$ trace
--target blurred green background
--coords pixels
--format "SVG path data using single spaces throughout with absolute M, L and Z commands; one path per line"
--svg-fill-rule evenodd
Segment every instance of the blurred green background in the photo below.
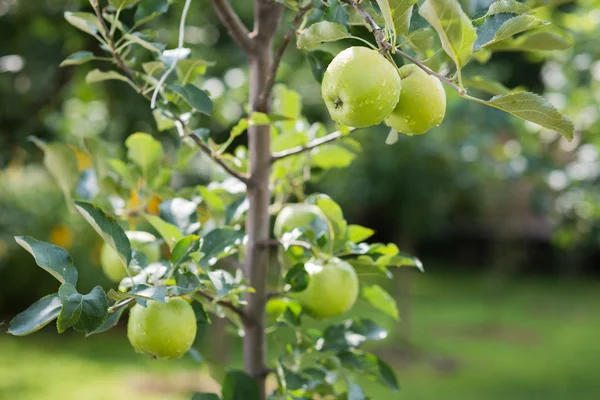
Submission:
M 348 169 L 330 171 L 311 190 L 326 192 L 342 205 L 349 221 L 376 229 L 376 241 L 392 241 L 423 260 L 426 274 L 400 270 L 392 282 L 380 282 L 392 289 L 399 303 L 402 322 L 384 321 L 391 334 L 373 350 L 383 355 L 396 368 L 403 391 L 395 395 L 373 386 L 374 399 L 491 399 L 597 399 L 600 395 L 600 346 L 597 341 L 600 330 L 600 192 L 598 188 L 600 134 L 600 1 L 562 1 L 559 7 L 539 9 L 540 16 L 553 22 L 574 44 L 565 52 L 495 53 L 488 64 L 471 63 L 464 75 L 484 75 L 511 87 L 522 86 L 542 94 L 576 123 L 576 140 L 566 143 L 558 134 L 479 105 L 462 101 L 448 91 L 448 110 L 444 124 L 421 137 L 402 136 L 393 146 L 384 144 L 388 129 L 379 126 L 354 132 L 365 150 Z M 60 190 L 42 165 L 43 153 L 27 139 L 31 135 L 47 140 L 72 141 L 77 138 L 99 136 L 118 143 L 133 132 L 142 131 L 168 142 L 173 137 L 158 132 L 147 103 L 123 83 L 84 84 L 84 76 L 93 66 L 58 68 L 59 63 L 75 50 L 96 50 L 97 43 L 65 22 L 62 12 L 88 9 L 86 0 L 0 0 L 0 322 L 6 322 L 42 295 L 55 291 L 55 284 L 12 239 L 16 235 L 29 235 L 69 248 L 85 285 L 110 285 L 98 267 L 99 239 L 82 220 L 70 215 Z M 199 335 L 196 347 L 202 356 L 174 361 L 153 361 L 132 352 L 121 326 L 107 334 L 85 338 L 48 330 L 22 339 L 0 334 L 0 399 L 180 399 L 195 390 L 214 388 L 226 362 L 240 364 L 240 345 L 233 335 L 226 341 L 221 333 L 229 328 L 216 324 Z M 216 110 L 212 130 L 225 133 L 243 115 L 248 73 L 245 59 L 228 38 L 207 1 L 195 0 L 188 19 L 186 42 L 196 57 L 215 62 L 201 82 L 215 98 Z M 303 53 L 287 51 L 279 78 L 302 96 L 305 114 L 311 122 L 329 120 Z M 161 41 L 173 46 L 182 1 L 176 1 L 166 16 L 152 23 Z M 240 0 L 232 2 L 246 23 L 251 23 L 252 2 Z M 487 0 L 461 1 L 473 14 L 490 4 Z M 362 313 L 360 303 L 353 312 Z

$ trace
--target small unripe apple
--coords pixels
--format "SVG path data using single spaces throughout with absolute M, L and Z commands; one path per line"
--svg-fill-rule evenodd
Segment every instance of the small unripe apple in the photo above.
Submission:
M 158 262 L 161 258 L 160 245 L 157 241 L 155 236 L 147 232 L 137 231 L 130 231 L 126 233 L 132 249 L 136 249 L 142 252 L 146 255 L 148 263 Z M 119 282 L 128 275 L 122 263 L 118 254 L 106 243 L 104 243 L 101 250 L 100 259 L 101 265 L 104 272 L 109 279 L 114 282 Z
M 295 294 L 295 297 L 302 306 L 304 311 L 308 314 L 317 319 L 323 319 L 341 315 L 350 309 L 356 301 L 359 291 L 359 283 L 358 278 L 354 269 L 349 263 L 337 258 L 331 258 L 324 263 L 320 260 L 311 260 L 305 264 L 305 269 L 309 276 L 309 282 L 307 288 L 303 291 Z
M 327 218 L 318 206 L 309 204 L 298 203 L 289 204 L 282 208 L 275 221 L 274 228 L 274 236 L 280 239 L 285 232 L 290 232 L 296 228 L 311 228 L 317 235 L 324 232 L 330 239 L 332 235 L 331 228 Z
M 400 68 L 399 72 L 402 79 L 402 88 L 398 103 L 393 111 L 385 121 L 387 125 L 400 132 L 408 134 L 422 134 L 441 123 L 445 115 L 446 105 L 446 95 L 441 82 L 437 77 L 428 74 L 416 65 L 412 64 L 407 64 Z
M 184 299 L 180 297 L 167 298 L 164 304 L 153 300 L 148 300 L 146 308 L 138 304 L 131 309 L 128 324 L 127 334 L 130 342 L 136 352 L 146 354 L 156 358 L 172 359 L 181 357 L 189 350 L 193 343 L 196 335 L 196 318 L 191 305 Z
M 365 47 L 350 47 L 339 53 L 329 65 L 324 75 L 322 83 L 322 96 L 332 118 L 339 123 L 357 128 L 370 126 L 379 124 L 391 113 L 398 101 L 401 89 L 401 80 L 396 67 L 376 51 Z

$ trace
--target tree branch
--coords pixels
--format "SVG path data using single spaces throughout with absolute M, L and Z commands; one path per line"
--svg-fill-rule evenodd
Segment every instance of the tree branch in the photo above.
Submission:
M 136 76 L 133 70 L 126 64 L 117 51 L 115 46 L 114 35 L 110 35 L 110 31 L 103 18 L 100 11 L 98 0 L 92 0 L 91 4 L 98 19 L 101 25 L 107 36 L 109 49 L 114 60 L 118 67 L 125 72 L 135 85 Z
M 261 109 L 265 109 L 267 100 L 275 83 L 276 75 L 283 55 L 304 15 L 312 8 L 312 4 L 300 9 L 292 21 L 292 26 L 285 35 L 280 46 L 275 53 L 271 66 L 267 80 L 259 98 L 259 105 Z
M 341 131 L 337 131 L 322 137 L 314 140 L 310 142 L 306 145 L 301 146 L 297 146 L 289 149 L 278 152 L 272 154 L 271 158 L 272 162 L 274 162 L 287 157 L 299 154 L 303 152 L 309 151 L 317 147 L 322 145 L 336 140 L 341 137 Z
M 228 0 L 211 0 L 212 5 L 220 20 L 227 30 L 229 35 L 234 41 L 248 56 L 253 50 L 253 43 L 250 37 L 250 32 L 240 19 Z
M 228 173 L 248 185 L 249 181 L 248 176 L 237 171 L 224 162 L 220 156 L 220 155 L 212 151 L 200 138 L 193 134 L 188 134 L 185 136 L 192 139 L 200 149 L 203 152 L 211 158 L 215 162 L 220 166 Z M 182 123 L 180 120 L 177 122 Z
M 450 78 L 436 72 L 431 69 L 418 60 L 404 52 L 400 49 L 394 46 L 385 40 L 385 33 L 383 29 L 379 27 L 369 13 L 359 4 L 354 0 L 342 0 L 358 11 L 365 21 L 371 28 L 379 48 L 383 51 L 390 51 L 399 55 L 408 60 L 416 65 L 428 74 L 436 77 L 452 87 L 461 95 L 465 94 L 465 90 L 458 85 Z

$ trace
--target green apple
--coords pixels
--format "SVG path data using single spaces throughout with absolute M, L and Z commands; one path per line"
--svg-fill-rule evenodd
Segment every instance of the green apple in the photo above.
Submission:
M 317 236 L 324 233 L 330 238 L 333 236 L 331 228 L 327 218 L 318 206 L 301 203 L 297 203 L 284 206 L 277 216 L 274 226 L 274 234 L 279 240 L 284 233 L 293 231 L 296 228 L 311 228 Z
M 132 249 L 136 249 L 142 252 L 146 255 L 148 263 L 160 261 L 161 255 L 160 245 L 157 241 L 155 236 L 147 232 L 137 231 L 130 231 L 125 233 L 130 241 Z M 128 275 L 117 253 L 106 243 L 104 243 L 101 250 L 100 259 L 102 269 L 109 279 L 115 282 L 119 282 Z
M 327 218 L 318 206 L 300 203 L 286 205 L 280 212 L 275 220 L 274 231 L 275 237 L 280 239 L 284 233 L 293 231 L 296 228 L 310 228 L 318 236 L 324 233 L 329 240 L 333 240 L 333 232 L 331 227 Z M 297 263 L 297 258 L 295 258 L 293 252 L 298 252 L 296 256 L 301 257 L 303 251 L 293 248 L 286 250 L 280 246 L 277 251 L 278 253 L 277 257 L 282 269 L 287 270 Z
M 130 342 L 136 352 L 146 354 L 156 358 L 172 359 L 181 357 L 189 350 L 193 343 L 196 335 L 196 318 L 191 305 L 184 299 L 180 297 L 167 298 L 164 304 L 153 300 L 148 300 L 146 308 L 138 304 L 131 309 L 128 323 L 127 334 Z
M 331 116 L 336 122 L 353 127 L 365 127 L 379 124 L 393 111 L 401 92 L 401 80 L 396 67 L 376 51 L 365 47 L 351 47 L 339 53 L 329 65 L 324 75 L 322 83 L 322 97 L 325 102 Z
M 402 88 L 399 100 L 394 110 L 389 117 L 385 120 L 386 124 L 399 132 L 410 134 L 422 134 L 441 123 L 445 115 L 446 105 L 446 95 L 441 82 L 438 78 L 428 74 L 416 65 L 412 64 L 408 64 L 400 68 L 399 72 L 402 79 Z
M 359 283 L 358 278 L 354 269 L 349 263 L 337 258 L 332 258 L 323 263 L 322 261 L 313 259 L 305 264 L 305 269 L 309 276 L 309 284 L 305 290 L 296 294 L 295 297 L 301 305 L 306 313 L 317 319 L 323 319 L 341 315 L 352 307 L 357 299 L 359 291 Z

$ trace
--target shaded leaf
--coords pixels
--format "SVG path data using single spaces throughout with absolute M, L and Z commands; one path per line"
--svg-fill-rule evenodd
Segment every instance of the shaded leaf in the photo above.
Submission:
M 258 385 L 255 380 L 250 377 L 243 372 L 234 370 L 227 373 L 224 380 L 222 388 L 222 400 L 260 400 L 260 391 Z
M 228 271 L 218 269 L 213 271 L 208 271 L 208 275 L 214 287 L 218 297 L 222 298 L 227 296 L 235 286 L 236 283 L 234 278 Z
M 88 72 L 86 76 L 85 80 L 87 84 L 95 83 L 107 80 L 121 80 L 119 81 L 129 82 L 129 80 L 124 76 L 114 71 L 102 71 L 98 69 L 95 69 Z
M 354 320 L 349 320 L 339 324 L 334 324 L 327 327 L 323 333 L 322 342 L 319 349 L 321 351 L 328 351 L 341 352 L 360 347 L 364 343 L 369 340 L 377 341 L 385 339 L 388 335 L 387 331 L 382 328 L 373 321 L 369 319 L 356 319 Z
M 89 294 L 83 295 L 77 292 L 74 286 L 68 283 L 64 283 L 60 288 L 58 294 L 62 302 L 62 308 L 58 318 L 57 324 L 58 332 L 61 333 L 72 326 L 76 331 L 81 332 L 89 333 L 100 327 L 106 321 L 107 315 L 108 305 L 105 292 L 100 286 L 96 286 Z
M 143 0 L 137 8 L 134 17 L 137 26 L 148 22 L 164 13 L 168 10 L 169 5 L 168 0 Z
M 189 235 L 179 240 L 174 247 L 171 254 L 171 262 L 174 264 L 179 264 L 187 261 L 191 259 L 191 255 L 199 250 L 200 246 L 200 238 L 195 235 Z
M 42 328 L 59 316 L 62 305 L 60 298 L 57 294 L 51 294 L 40 299 L 30 306 L 24 311 L 15 316 L 10 322 L 9 326 L 8 333 L 17 336 L 24 336 L 35 332 Z
M 466 87 L 470 88 L 475 89 L 494 95 L 507 94 L 511 92 L 511 90 L 505 86 L 498 82 L 490 80 L 484 77 L 480 76 L 475 76 L 464 81 Z
M 389 366 L 389 365 L 373 354 L 356 351 L 349 351 L 337 355 L 344 366 L 349 369 L 367 376 L 375 378 L 381 381 L 389 388 L 393 390 L 400 390 L 393 370 Z
M 88 202 L 76 201 L 75 206 L 79 212 L 110 247 L 117 252 L 125 268 L 129 266 L 131 259 L 131 245 L 124 231 L 114 219 L 98 207 Z
M 329 64 L 330 64 L 334 57 L 333 55 L 327 52 L 317 50 L 312 52 L 307 53 L 307 57 L 311 71 L 315 79 L 320 83 L 322 82 L 324 74 Z
M 292 267 L 286 274 L 284 280 L 286 284 L 290 285 L 289 292 L 300 292 L 304 290 L 308 287 L 309 280 L 309 276 L 302 263 L 299 263 Z
M 573 45 L 569 40 L 558 34 L 551 32 L 537 32 L 533 33 L 525 34 L 513 39 L 506 39 L 491 45 L 487 48 L 494 51 L 541 51 L 564 50 L 569 48 Z
M 183 97 L 184 100 L 193 108 L 205 114 L 210 115 L 213 107 L 212 101 L 204 90 L 201 89 L 192 84 L 189 83 L 183 86 L 177 85 L 169 85 L 169 88 L 173 90 Z
M 213 266 L 219 259 L 233 254 L 242 243 L 245 236 L 245 232 L 229 228 L 219 228 L 211 231 L 203 237 L 200 251 L 203 253 L 199 263 L 202 268 Z
M 17 236 L 15 239 L 19 245 L 32 254 L 38 266 L 45 270 L 49 273 L 61 283 L 69 283 L 73 285 L 77 284 L 78 273 L 68 252 L 59 246 L 37 240 L 28 236 Z
M 196 291 L 201 285 L 199 280 L 197 276 L 191 272 L 181 272 L 179 271 L 175 273 L 175 280 L 176 284 L 175 289 L 171 291 L 173 295 L 180 295 L 190 293 Z
M 96 334 L 103 333 L 109 330 L 114 327 L 118 324 L 120 318 L 127 307 L 120 307 L 116 312 L 109 313 L 104 323 L 99 327 L 95 330 L 86 334 L 86 337 Z

